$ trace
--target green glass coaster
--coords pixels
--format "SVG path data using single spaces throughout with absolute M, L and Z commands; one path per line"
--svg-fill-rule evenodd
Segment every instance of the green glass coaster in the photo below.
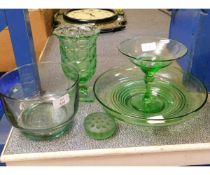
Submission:
M 117 128 L 117 126 L 114 119 L 106 114 L 107 113 L 97 112 L 95 113 L 90 114 L 85 118 L 84 123 L 84 127 L 87 134 L 90 138 L 97 140 L 101 140 L 106 139 L 112 136 L 115 132 Z

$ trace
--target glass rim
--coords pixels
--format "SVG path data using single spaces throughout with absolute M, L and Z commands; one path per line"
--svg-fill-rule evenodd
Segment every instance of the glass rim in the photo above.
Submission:
M 63 65 L 61 64 L 65 65 L 65 64 L 61 62 L 49 61 L 43 61 L 42 63 L 42 61 L 38 63 L 34 62 L 36 63 L 25 64 L 21 66 L 19 66 L 7 72 L 0 77 L 0 81 L 8 75 L 22 68 L 34 65 L 38 65 L 37 66 L 41 64 L 58 64 Z M 70 65 L 73 68 L 77 75 L 77 78 L 71 86 L 72 87 L 70 87 L 64 90 L 67 90 L 65 91 L 73 89 L 79 81 L 79 74 L 78 70 L 73 64 L 69 63 L 66 64 Z M 14 101 L 20 101 L 18 102 L 29 101 L 36 101 L 38 100 L 32 99 L 18 99 L 10 97 L 2 93 L 1 92 L 0 90 L 0 97 L 6 98 Z
M 100 32 L 100 29 L 94 24 L 96 23 L 88 23 L 86 24 L 63 24 L 58 27 L 54 29 L 52 34 L 58 37 L 59 38 L 71 38 L 73 39 L 76 38 L 74 39 L 79 38 L 89 38 L 94 36 L 98 36 Z M 77 27 L 82 29 L 84 29 L 82 28 L 86 26 L 87 27 L 91 27 L 94 29 L 90 32 L 92 33 L 90 33 L 86 35 L 87 34 L 74 35 L 64 34 L 60 34 L 60 35 L 56 33 L 56 30 L 60 30 L 58 29 L 62 27 L 64 28 L 73 27 Z
M 121 47 L 123 43 L 125 43 L 129 41 L 131 41 L 135 39 L 142 38 L 143 40 L 143 38 L 147 39 L 145 38 L 151 39 L 149 38 L 156 40 L 167 40 L 175 43 L 179 45 L 184 48 L 184 49 L 183 53 L 179 56 L 173 59 L 170 59 L 158 60 L 155 62 L 166 62 L 170 61 L 177 60 L 185 56 L 188 52 L 188 50 L 186 46 L 182 43 L 173 39 L 172 39 L 165 37 L 160 37 L 153 35 L 136 35 L 132 37 L 124 40 L 119 43 L 118 47 L 117 47 L 121 54 L 122 53 L 124 55 L 134 59 L 136 60 L 138 59 L 134 56 L 130 55 L 123 51 Z M 144 60 L 142 61 L 153 62 L 149 60 L 148 60 Z

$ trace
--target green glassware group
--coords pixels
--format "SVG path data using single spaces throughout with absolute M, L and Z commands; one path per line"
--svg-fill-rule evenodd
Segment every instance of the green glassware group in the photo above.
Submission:
M 99 102 L 103 105 L 105 110 L 110 114 L 115 117 L 129 123 L 150 126 L 163 126 L 180 122 L 186 119 L 188 115 L 194 112 L 200 108 L 205 104 L 207 96 L 206 90 L 202 83 L 191 75 L 186 76 L 187 74 L 179 70 L 173 68 L 172 63 L 178 59 L 183 57 L 187 52 L 187 48 L 181 43 L 177 41 L 169 39 L 150 36 L 138 36 L 121 42 L 119 46 L 119 51 L 128 57 L 136 67 L 121 67 L 110 70 L 99 77 L 96 81 L 94 87 L 94 93 Z M 80 73 L 80 101 L 92 102 L 94 98 L 93 93 L 91 96 L 91 90 L 87 87 L 86 82 L 91 79 L 95 72 L 96 68 L 96 40 L 100 31 L 93 25 L 86 25 L 60 26 L 53 32 L 58 36 L 60 44 L 61 61 L 65 64 L 71 63 L 77 67 Z M 193 106 L 190 101 L 197 101 Z M 64 70 L 65 75 L 69 72 Z M 178 78 L 173 75 L 179 74 Z
M 136 36 L 136 37 L 123 41 L 119 47 L 120 52 L 127 56 L 135 66 L 119 66 L 121 67 L 111 69 L 101 75 L 96 81 L 94 87 L 94 92 L 97 99 L 108 113 L 116 118 L 131 124 L 149 126 L 164 126 L 174 124 L 188 119 L 191 114 L 198 110 L 205 104 L 207 97 L 207 92 L 205 86 L 197 79 L 191 75 L 182 71 L 180 68 L 172 66 L 173 61 L 183 57 L 187 52 L 187 48 L 182 44 L 176 41 L 164 38 L 145 36 Z

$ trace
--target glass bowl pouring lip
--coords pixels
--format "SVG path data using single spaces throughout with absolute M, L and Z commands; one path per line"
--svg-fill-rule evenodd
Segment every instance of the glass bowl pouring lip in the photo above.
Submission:
M 15 68 L 8 72 L 7 72 L 0 77 L 0 81 L 9 74 L 21 68 L 23 68 L 29 66 L 35 65 L 46 64 L 63 64 L 60 62 L 48 61 L 45 61 L 37 63 L 25 64 L 23 65 Z M 65 89 L 67 91 L 73 89 L 79 81 L 79 73 L 77 68 L 72 64 L 68 63 L 68 65 L 70 65 L 74 70 L 77 74 L 77 76 L 76 80 L 69 88 Z M 10 97 L 0 92 L 0 97 L 3 97 L 8 99 L 17 101 L 21 102 L 26 101 L 38 101 L 34 99 L 18 99 Z
M 100 79 L 102 77 L 107 73 L 118 69 L 118 70 L 126 67 L 129 68 L 138 68 L 137 66 L 127 65 L 122 65 L 120 66 L 115 66 L 110 69 L 109 69 L 101 74 L 102 75 L 98 76 L 94 83 L 93 90 L 94 93 L 96 98 L 101 105 L 111 111 L 118 114 L 118 115 L 122 115 L 127 117 L 130 118 L 134 118 L 138 117 L 134 115 L 128 115 L 121 113 L 120 112 L 113 109 L 108 106 L 101 101 L 98 96 L 96 92 L 96 85 L 97 83 Z M 191 77 L 200 83 L 203 87 L 205 91 L 205 98 L 202 104 L 197 108 L 189 112 L 179 116 L 171 118 L 166 119 L 167 121 L 179 118 L 181 118 L 188 115 L 193 113 L 199 110 L 206 104 L 208 97 L 208 92 L 206 86 L 198 79 L 192 75 L 190 75 Z M 161 121 L 165 121 L 165 119 L 150 119 L 148 120 Z M 180 70 L 175 67 L 172 68 L 182 72 L 183 73 L 185 72 L 181 70 Z M 141 118 L 139 117 L 140 120 L 146 120 L 145 118 Z
M 122 51 L 121 46 L 122 44 L 127 42 L 128 41 L 134 40 L 136 38 L 149 38 L 147 39 L 151 38 L 159 40 L 167 40 L 172 41 L 178 44 L 184 48 L 184 50 L 182 54 L 181 54 L 177 57 L 173 59 L 167 59 L 155 61 L 152 62 L 166 62 L 170 61 L 177 60 L 185 56 L 188 52 L 188 50 L 186 46 L 182 43 L 178 41 L 164 37 L 161 37 L 149 35 L 137 35 L 135 36 L 134 36 L 125 40 L 121 41 L 118 47 L 118 49 L 120 52 L 121 53 L 126 56 L 128 56 L 128 57 L 133 59 L 137 59 L 136 57 L 128 54 Z M 150 60 L 143 60 L 146 61 L 150 62 Z

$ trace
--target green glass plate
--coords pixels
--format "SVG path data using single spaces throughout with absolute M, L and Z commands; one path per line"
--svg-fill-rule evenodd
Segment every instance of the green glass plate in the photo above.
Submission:
M 144 96 L 146 89 L 144 78 L 144 72 L 139 68 L 135 66 L 129 66 L 125 65 L 127 66 L 123 66 L 111 69 L 101 75 L 96 81 L 94 85 L 94 92 L 97 99 L 104 108 L 106 112 L 119 119 L 125 122 L 138 125 L 153 126 L 162 126 L 174 124 L 179 122 L 184 121 L 192 116 L 191 114 L 200 109 L 205 103 L 207 99 L 207 92 L 205 86 L 197 79 L 191 75 L 184 73 L 178 68 L 172 66 L 162 69 L 154 75 L 154 81 L 150 84 L 151 92 L 151 97 L 157 101 L 162 107 L 158 112 L 151 111 L 147 111 L 136 109 L 134 103 L 141 103 L 142 96 Z

